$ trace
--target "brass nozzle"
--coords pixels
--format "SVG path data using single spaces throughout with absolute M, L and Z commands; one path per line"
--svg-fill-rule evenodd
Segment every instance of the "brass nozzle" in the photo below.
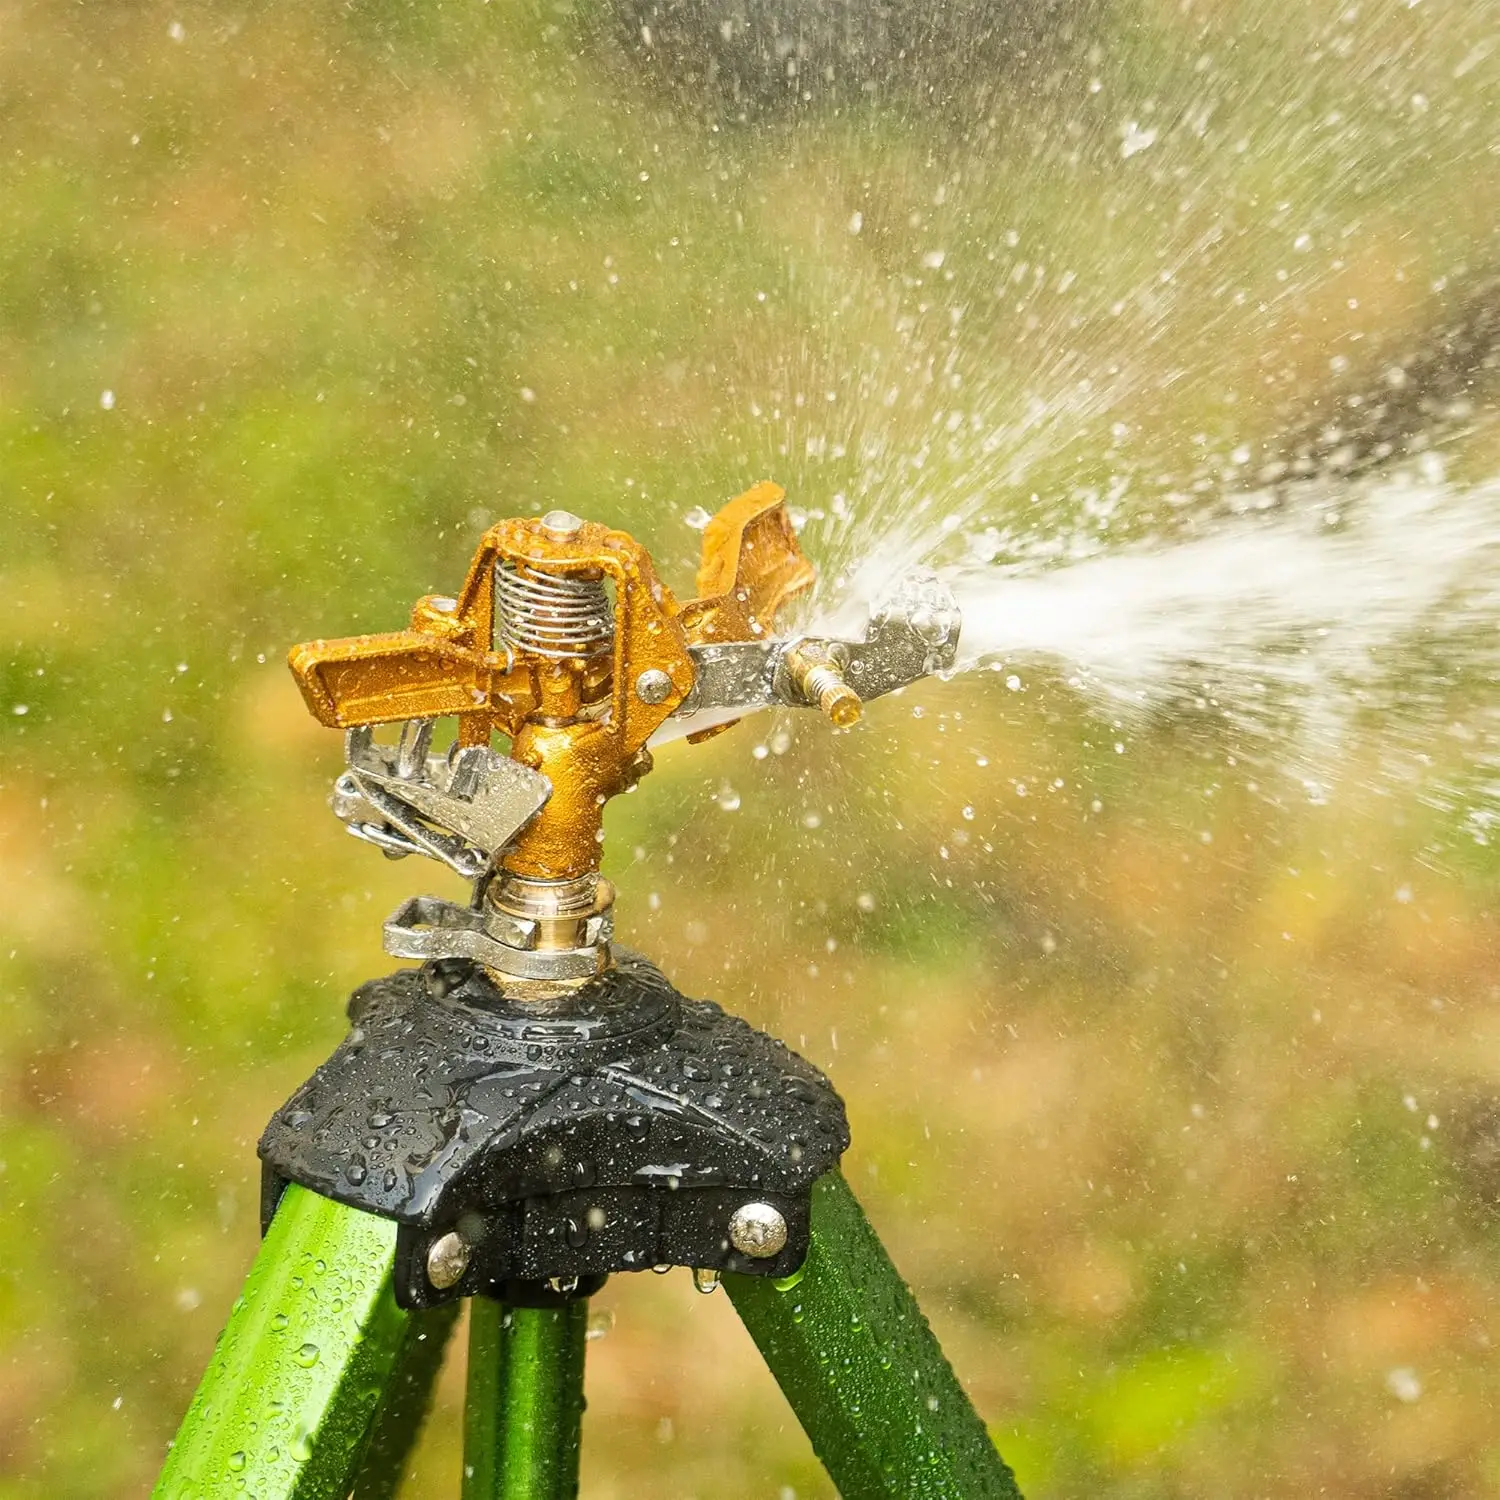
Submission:
M 818 707 L 838 728 L 850 728 L 862 717 L 862 700 L 844 679 L 839 665 L 832 658 L 796 651 L 787 658 L 786 667 L 792 681 L 803 696 Z

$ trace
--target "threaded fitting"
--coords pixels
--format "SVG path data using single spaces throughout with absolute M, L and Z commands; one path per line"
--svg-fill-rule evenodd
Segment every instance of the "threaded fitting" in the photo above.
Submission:
M 839 728 L 851 728 L 862 716 L 862 700 L 844 679 L 840 667 L 833 659 L 823 656 L 813 657 L 799 651 L 788 658 L 786 666 L 792 681 L 806 700 L 815 705 Z

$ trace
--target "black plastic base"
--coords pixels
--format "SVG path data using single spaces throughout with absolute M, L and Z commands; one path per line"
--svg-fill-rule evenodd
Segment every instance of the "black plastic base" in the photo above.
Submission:
M 616 967 L 557 1003 L 521 1002 L 474 965 L 453 960 L 401 971 L 362 986 L 350 1000 L 351 1032 L 327 1063 L 272 1118 L 259 1145 L 265 1168 L 265 1219 L 288 1181 L 399 1222 L 395 1292 L 403 1307 L 426 1307 L 466 1295 L 503 1296 L 505 1286 L 678 1264 L 784 1277 L 807 1253 L 810 1185 L 837 1162 L 849 1140 L 843 1103 L 823 1075 L 779 1043 L 709 1002 L 686 1000 L 645 959 L 623 954 Z M 776 1256 L 753 1260 L 730 1245 L 729 1221 L 736 1209 L 751 1201 L 773 1205 L 787 1222 L 788 1242 Z M 426 1274 L 432 1242 L 457 1231 L 468 1249 L 468 1268 L 454 1287 L 435 1288 Z
M 505 1281 L 491 1287 L 482 1295 L 513 1307 L 542 1308 L 561 1307 L 576 1301 L 589 1299 L 602 1289 L 608 1278 L 604 1274 L 558 1282 L 544 1281 Z

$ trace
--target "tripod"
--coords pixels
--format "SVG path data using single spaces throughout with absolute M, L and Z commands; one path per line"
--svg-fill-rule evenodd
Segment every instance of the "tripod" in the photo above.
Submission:
M 244 1493 L 265 1500 L 382 1500 L 395 1495 L 454 1322 L 455 1306 L 404 1314 L 392 1296 L 395 1226 L 292 1186 L 277 1213 L 154 1492 L 162 1500 Z M 844 1500 L 1003 1500 L 1020 1495 L 922 1316 L 839 1173 L 832 1172 L 813 1191 L 812 1246 L 799 1272 L 777 1281 L 728 1273 L 724 1286 Z M 471 1303 L 464 1443 L 463 1500 L 563 1500 L 577 1493 L 588 1299 L 576 1296 L 551 1306 L 519 1306 L 477 1296 Z
M 315 715 L 350 732 L 331 805 L 352 833 L 394 857 L 427 854 L 474 881 L 470 905 L 413 897 L 384 925 L 385 950 L 420 962 L 355 990 L 345 1040 L 276 1113 L 261 1138 L 263 1243 L 154 1492 L 164 1500 L 243 1494 L 267 1500 L 394 1496 L 462 1299 L 470 1299 L 464 1500 L 562 1500 L 577 1493 L 588 1300 L 612 1273 L 689 1266 L 704 1290 L 721 1281 L 845 1500 L 1005 1500 L 1018 1492 L 920 1312 L 837 1170 L 849 1138 L 843 1102 L 820 1071 L 713 1003 L 684 998 L 650 962 L 611 945 L 613 888 L 598 874 L 604 803 L 642 778 L 673 717 L 697 740 L 765 704 L 816 708 L 845 728 L 867 701 L 954 661 L 958 612 L 930 579 L 912 579 L 874 612 L 863 640 L 777 639 L 765 628 L 782 602 L 812 581 L 775 487 L 764 483 L 725 507 L 705 531 L 698 599 L 677 604 L 634 539 L 559 511 L 490 528 L 458 597 L 419 600 L 408 631 L 298 646 L 290 664 Z M 432 754 L 433 720 L 456 715 L 459 735 L 447 753 Z M 401 724 L 395 745 L 376 743 L 374 725 Z

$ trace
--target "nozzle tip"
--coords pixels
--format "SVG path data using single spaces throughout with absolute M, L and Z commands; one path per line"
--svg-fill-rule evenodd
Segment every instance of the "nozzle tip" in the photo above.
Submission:
M 844 680 L 839 665 L 829 657 L 804 655 L 800 650 L 790 657 L 787 664 L 793 679 L 806 701 L 817 706 L 837 728 L 848 728 L 858 722 L 862 715 L 863 705 L 858 693 Z
M 863 703 L 854 691 L 845 684 L 824 691 L 820 699 L 820 707 L 836 727 L 846 729 L 859 722 L 862 716 Z

